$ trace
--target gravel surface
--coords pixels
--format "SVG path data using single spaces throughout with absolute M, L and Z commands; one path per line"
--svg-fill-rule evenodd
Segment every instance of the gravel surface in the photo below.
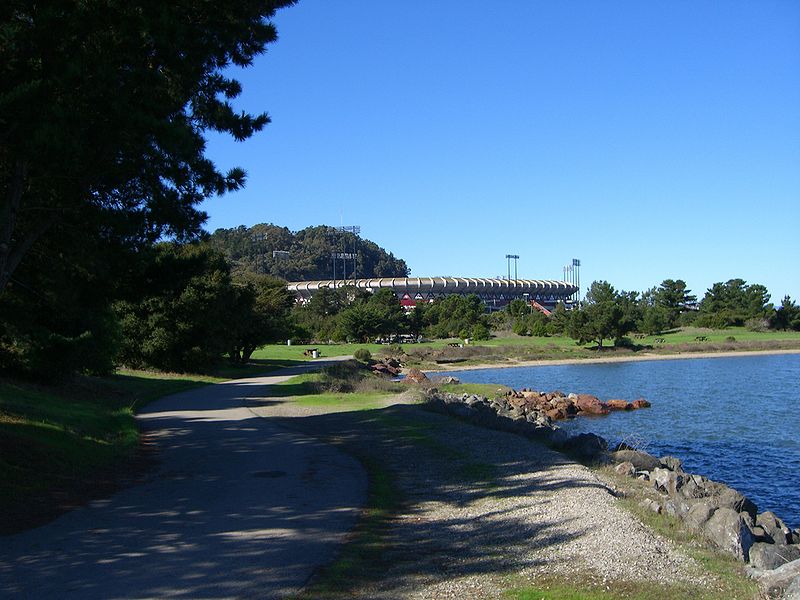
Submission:
M 353 598 L 498 598 L 511 584 L 525 584 L 544 576 L 571 579 L 646 581 L 656 584 L 708 585 L 698 565 L 668 541 L 660 537 L 620 507 L 612 491 L 588 469 L 547 448 L 516 435 L 483 429 L 410 405 L 398 405 L 379 410 L 310 416 L 307 408 L 293 416 L 291 406 L 250 407 L 264 417 L 280 414 L 283 425 L 337 442 L 345 451 L 377 461 L 393 474 L 405 506 L 394 522 L 384 550 L 382 575 L 378 580 L 359 582 Z

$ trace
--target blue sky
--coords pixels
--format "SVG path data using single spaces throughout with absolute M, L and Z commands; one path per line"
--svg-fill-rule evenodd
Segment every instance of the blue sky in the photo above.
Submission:
M 643 291 L 667 278 L 683 278 L 700 297 L 714 282 L 737 277 L 766 285 L 777 303 L 787 293 L 800 300 L 800 1 L 546 2 L 500 0 L 496 2 L 434 1 L 302 0 L 275 17 L 280 38 L 251 68 L 234 72 L 245 88 L 236 105 L 251 112 L 267 111 L 274 122 L 244 144 L 218 136 L 209 137 L 208 154 L 221 169 L 239 165 L 249 172 L 245 190 L 205 202 L 209 229 L 270 222 L 296 230 L 312 225 L 361 225 L 363 235 L 407 261 L 414 275 L 505 276 L 507 253 L 518 254 L 520 278 L 562 278 L 562 266 L 580 257 L 582 285 L 605 278 L 619 289 Z

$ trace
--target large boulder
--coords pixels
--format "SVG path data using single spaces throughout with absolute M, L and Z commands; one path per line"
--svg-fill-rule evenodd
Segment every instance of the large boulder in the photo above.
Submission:
M 777 544 L 785 545 L 792 542 L 792 532 L 780 518 L 770 511 L 766 511 L 757 515 L 756 520 L 756 525 L 762 528 L 767 535 Z
M 405 379 L 410 382 L 418 384 L 421 384 L 430 380 L 423 372 L 416 368 L 411 368 L 407 374 Z
M 771 598 L 781 597 L 785 600 L 800 600 L 800 560 L 794 560 L 775 569 L 763 571 L 758 574 L 759 583 L 766 594 Z
M 800 546 L 796 545 L 782 545 L 760 542 L 756 542 L 751 547 L 749 553 L 749 560 L 751 565 L 760 569 L 772 570 L 792 561 L 800 559 Z
M 668 469 L 657 467 L 651 471 L 650 478 L 656 489 L 665 493 L 671 496 L 676 496 L 684 483 L 684 478 L 683 474 L 677 473 Z
M 757 513 L 757 506 L 745 496 L 736 490 L 724 484 L 708 480 L 704 482 L 704 490 L 706 498 L 717 506 L 733 509 L 737 512 L 746 512 L 755 520 Z
M 610 399 L 606 401 L 607 407 L 611 410 L 632 410 L 633 408 L 632 404 L 626 401 L 621 399 Z
M 653 456 L 645 452 L 629 449 L 624 449 L 611 453 L 611 457 L 614 462 L 629 462 L 640 471 L 651 471 L 660 466 L 659 460 Z
M 671 456 L 664 456 L 659 459 L 660 464 L 665 468 L 678 472 L 683 473 L 682 462 L 679 458 Z
M 616 465 L 614 469 L 617 474 L 628 477 L 634 477 L 636 473 L 636 467 L 630 462 L 626 461 Z
M 692 505 L 684 517 L 684 523 L 690 530 L 698 531 L 702 530 L 713 514 L 716 508 L 706 503 L 699 502 Z
M 591 433 L 582 433 L 582 434 L 568 438 L 564 445 L 564 450 L 582 460 L 589 462 L 602 462 L 606 455 L 608 445 L 606 439 Z
M 589 394 L 578 394 L 574 400 L 574 403 L 579 411 L 588 414 L 594 414 L 601 415 L 608 414 L 608 410 L 598 398 Z
M 747 562 L 750 548 L 753 542 L 752 535 L 745 520 L 736 510 L 726 507 L 717 509 L 705 524 L 703 528 L 704 533 L 711 543 L 721 550 L 732 555 L 739 560 Z

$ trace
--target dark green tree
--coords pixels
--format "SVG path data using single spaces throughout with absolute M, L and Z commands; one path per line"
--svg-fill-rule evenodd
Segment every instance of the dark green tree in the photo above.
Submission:
M 210 369 L 236 345 L 237 312 L 252 305 L 253 297 L 232 285 L 227 263 L 222 255 L 201 244 L 185 244 L 163 243 L 154 247 L 149 257 L 142 257 L 143 266 L 139 275 L 139 289 L 132 299 L 118 302 L 115 307 L 120 320 L 123 338 L 120 359 L 126 366 L 151 368 L 177 372 L 198 372 Z
M 240 168 L 221 173 L 205 156 L 204 131 L 226 132 L 242 141 L 269 123 L 269 116 L 235 112 L 229 101 L 241 93 L 240 83 L 222 74 L 229 65 L 246 66 L 277 37 L 270 19 L 278 8 L 294 3 L 290 0 L 244 1 L 224 4 L 181 1 L 160 3 L 112 0 L 93 2 L 32 3 L 21 0 L 6 0 L 0 9 L 0 258 L 0 293 L 4 292 L 21 263 L 44 235 L 59 240 L 65 227 L 80 226 L 85 236 L 106 240 L 121 240 L 133 246 L 151 243 L 166 235 L 185 240 L 197 235 L 206 216 L 196 206 L 207 197 L 241 187 L 246 176 Z
M 237 277 L 235 281 L 234 305 L 230 309 L 232 324 L 232 348 L 229 354 L 233 362 L 246 363 L 257 348 L 265 344 L 286 339 L 291 336 L 292 330 L 288 317 L 295 302 L 294 296 L 287 290 L 284 281 L 267 276 L 247 273 Z
M 483 337 L 488 331 L 488 321 L 483 303 L 474 293 L 466 296 L 453 295 L 437 299 L 429 305 L 425 313 L 426 329 L 427 335 L 434 338 L 463 337 L 475 337 L 473 330 L 476 325 L 481 325 L 476 332 Z
M 294 233 L 285 228 L 270 224 L 260 224 L 249 228 L 242 226 L 231 229 L 219 229 L 209 236 L 209 242 L 229 258 L 235 272 L 244 271 L 267 274 L 289 280 L 330 280 L 334 275 L 333 254 L 344 252 L 357 254 L 355 269 L 356 277 L 407 277 L 408 269 L 405 263 L 371 241 L 327 226 L 309 227 Z M 336 260 L 335 271 L 338 280 L 353 278 L 353 260 L 347 259 L 343 265 L 342 260 Z
M 691 290 L 687 289 L 687 284 L 681 279 L 677 280 L 665 279 L 659 286 L 654 295 L 655 304 L 668 311 L 669 318 L 668 323 L 668 327 L 673 327 L 677 325 L 680 315 L 693 307 L 696 303 L 697 297 L 691 294 Z
M 769 301 L 770 296 L 765 286 L 758 284 L 748 285 L 745 280 L 737 278 L 724 283 L 720 282 L 715 283 L 706 293 L 699 305 L 698 325 L 716 328 L 722 328 L 734 325 L 742 325 L 749 319 L 768 319 L 772 314 L 773 308 Z
M 780 306 L 775 311 L 770 324 L 773 329 L 787 330 L 791 329 L 796 331 L 800 330 L 800 309 L 792 299 L 787 294 L 783 299 Z
M 635 316 L 631 307 L 636 304 L 636 294 L 618 293 L 611 284 L 605 281 L 594 281 L 591 286 L 586 296 L 586 300 L 580 308 L 571 312 L 566 331 L 569 336 L 582 344 L 592 341 L 597 342 L 599 348 L 603 347 L 604 340 L 609 339 L 620 340 L 634 328 Z

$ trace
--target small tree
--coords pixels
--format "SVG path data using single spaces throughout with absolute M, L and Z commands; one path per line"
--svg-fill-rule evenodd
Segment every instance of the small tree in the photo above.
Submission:
M 599 348 L 603 347 L 604 340 L 612 338 L 616 340 L 622 339 L 634 326 L 634 316 L 630 310 L 635 298 L 629 294 L 620 294 L 607 281 L 595 281 L 591 285 L 584 304 L 580 309 L 572 311 L 566 330 L 568 335 L 582 344 L 591 341 L 596 341 Z

